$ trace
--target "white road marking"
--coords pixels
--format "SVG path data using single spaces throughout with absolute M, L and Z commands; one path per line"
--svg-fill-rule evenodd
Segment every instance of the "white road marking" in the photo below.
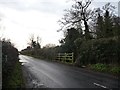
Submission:
M 101 85 L 97 83 L 93 83 L 94 85 L 104 88 L 108 88 L 105 86 Z
M 93 83 L 94 85 L 104 88 L 111 90 L 113 90 L 103 85 L 97 83 Z

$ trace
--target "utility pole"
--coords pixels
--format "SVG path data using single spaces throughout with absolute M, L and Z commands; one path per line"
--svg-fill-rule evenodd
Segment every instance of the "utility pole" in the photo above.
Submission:
M 2 89 L 2 41 L 0 41 L 0 90 Z

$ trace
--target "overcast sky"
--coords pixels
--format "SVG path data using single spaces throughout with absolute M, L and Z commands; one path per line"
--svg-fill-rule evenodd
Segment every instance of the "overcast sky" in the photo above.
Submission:
M 11 40 L 19 50 L 26 48 L 27 44 L 27 43 L 29 40 L 30 35 L 32 34 L 40 36 L 42 40 L 41 45 L 43 46 L 49 43 L 56 44 L 56 45 L 59 44 L 59 41 L 57 41 L 63 37 L 63 33 L 61 32 L 57 32 L 58 29 L 60 29 L 60 27 L 57 21 L 61 19 L 62 18 L 64 13 L 64 9 L 70 8 L 72 4 L 72 1 L 70 0 L 0 0 L 0 18 L 2 19 L 0 22 L 0 27 L 1 25 L 0 32 L 0 36 L 2 35 L 3 37 L 11 39 Z M 114 2 L 117 7 L 117 2 L 120 0 L 95 0 L 93 1 L 97 3 L 94 3 L 90 6 L 94 8 L 94 7 L 103 6 L 105 2 Z

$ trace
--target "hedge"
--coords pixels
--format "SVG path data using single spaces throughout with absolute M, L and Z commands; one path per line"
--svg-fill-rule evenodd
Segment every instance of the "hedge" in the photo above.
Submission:
M 109 64 L 120 64 L 120 59 L 119 61 L 120 53 L 120 43 L 117 37 L 111 37 L 113 38 L 108 38 L 94 39 L 86 41 L 87 40 L 81 41 L 80 40 L 82 39 L 78 39 L 76 42 L 77 44 L 78 52 L 77 61 L 75 61 L 80 63 L 78 64 L 94 64 L 98 63 Z

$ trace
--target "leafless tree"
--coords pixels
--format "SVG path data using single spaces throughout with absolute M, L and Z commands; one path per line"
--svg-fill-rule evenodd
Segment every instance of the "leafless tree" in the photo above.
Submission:
M 35 38 L 34 34 L 31 34 L 29 38 L 28 45 L 32 48 L 40 48 L 41 46 L 40 47 L 41 39 L 38 35 L 36 41 Z
M 94 13 L 92 10 L 88 9 L 88 8 L 90 5 L 92 1 L 93 0 L 74 0 L 75 2 L 75 4 L 73 4 L 71 9 L 67 10 L 66 11 L 65 9 L 66 13 L 62 19 L 62 20 L 59 21 L 62 26 L 60 27 L 62 27 L 61 30 L 65 29 L 68 28 L 66 29 L 73 27 L 79 29 L 77 30 L 81 30 L 81 32 L 85 34 L 85 38 L 87 39 L 90 38 L 89 23 L 88 25 L 89 20 L 93 17 Z M 84 25 L 84 30 L 83 28 Z
M 34 43 L 37 43 L 35 41 L 34 34 L 31 34 L 29 38 L 28 44 L 28 46 L 29 44 L 32 49 L 34 47 Z

